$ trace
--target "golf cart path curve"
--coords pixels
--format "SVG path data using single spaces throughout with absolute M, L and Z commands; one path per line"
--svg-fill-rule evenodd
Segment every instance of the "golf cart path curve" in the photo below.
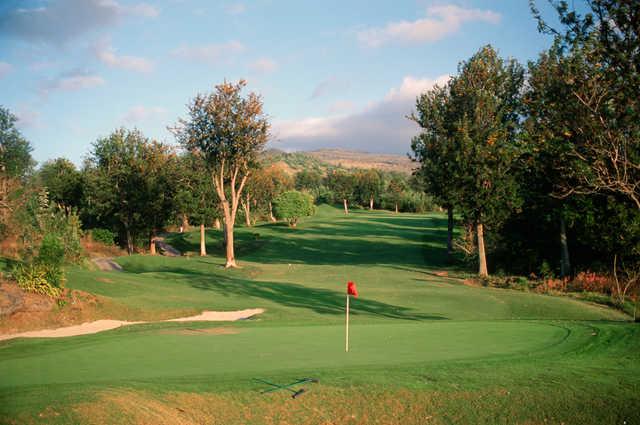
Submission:
M 49 329 L 23 332 L 19 333 L 0 335 L 0 341 L 5 340 L 22 337 L 27 338 L 56 338 L 92 334 L 134 324 L 170 322 L 220 321 L 233 321 L 247 319 L 256 315 L 264 312 L 264 309 L 259 308 L 255 309 L 248 309 L 237 311 L 218 312 L 214 311 L 205 311 L 199 315 L 166 320 L 154 322 L 139 321 L 99 320 L 82 324 L 54 329 Z
M 115 262 L 113 258 L 107 257 L 98 257 L 100 258 L 95 258 L 91 260 L 98 268 L 99 270 L 104 271 L 123 271 L 122 267 L 117 263 Z

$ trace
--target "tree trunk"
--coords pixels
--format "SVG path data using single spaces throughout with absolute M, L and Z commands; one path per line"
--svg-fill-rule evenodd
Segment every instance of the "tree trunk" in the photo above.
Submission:
M 227 234 L 226 232 L 224 222 L 221 227 L 222 232 L 223 234 L 223 238 L 222 243 L 224 248 L 226 249 L 227 241 Z
M 277 221 L 273 214 L 272 203 L 270 200 L 268 204 L 269 208 L 270 221 L 275 222 Z
M 205 237 L 205 224 L 201 222 L 200 227 L 200 256 L 206 256 L 207 254 L 206 250 Z
M 127 227 L 126 231 L 127 249 L 128 255 L 132 255 L 134 246 L 133 245 L 133 240 L 130 229 L 128 228 Z
M 399 212 L 398 208 L 398 204 L 396 201 L 395 206 L 395 214 L 398 214 Z
M 149 249 L 150 255 L 157 255 L 156 244 L 155 233 L 153 230 L 150 234 L 149 243 Z
M 234 248 L 234 239 L 233 235 L 236 215 L 242 196 L 242 191 L 246 183 L 248 177 L 248 173 L 242 176 L 239 185 L 236 185 L 237 179 L 241 170 L 241 164 L 235 164 L 231 170 L 230 190 L 231 192 L 231 204 L 226 195 L 224 187 L 224 160 L 218 173 L 212 173 L 212 179 L 216 188 L 223 212 L 226 258 L 225 268 L 238 267 L 235 259 Z
M 187 214 L 182 213 L 182 222 L 180 234 L 181 233 L 185 232 L 183 231 L 188 231 L 189 226 L 189 222 Z
M 479 276 L 488 276 L 487 264 L 486 257 L 484 239 L 483 229 L 483 225 L 481 222 L 477 222 L 477 234 L 478 248 L 479 270 Z
M 447 258 L 449 262 L 452 260 L 453 250 L 453 231 L 454 225 L 453 206 L 447 206 L 448 221 L 447 240 Z
M 223 201 L 224 222 L 223 227 L 225 248 L 226 254 L 226 259 L 225 268 L 238 267 L 235 260 L 234 245 L 234 218 L 232 215 L 232 208 L 230 208 L 228 201 Z
M 221 223 L 219 218 L 216 218 L 214 222 L 214 227 L 215 225 L 216 230 L 220 230 L 221 228 Z
M 560 274 L 562 278 L 570 276 L 571 270 L 569 252 L 566 231 L 566 226 L 565 221 L 562 216 L 560 219 L 560 233 L 561 255 L 561 267 Z
M 374 205 L 374 201 L 373 197 L 370 197 L 370 203 L 369 201 L 370 210 L 373 210 Z
M 348 204 L 347 199 L 343 199 L 344 209 L 345 214 L 348 215 L 349 213 L 348 208 Z
M 234 247 L 234 237 L 233 226 L 225 224 L 224 228 L 225 234 L 226 261 L 225 268 L 238 267 L 235 260 Z

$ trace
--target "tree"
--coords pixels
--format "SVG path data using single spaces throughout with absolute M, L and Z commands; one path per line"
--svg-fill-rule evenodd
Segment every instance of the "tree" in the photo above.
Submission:
M 122 128 L 115 131 L 109 136 L 95 142 L 87 163 L 87 182 L 90 188 L 87 202 L 98 218 L 111 223 L 124 238 L 129 255 L 133 253 L 136 240 L 141 234 L 148 238 L 150 253 L 155 254 L 155 234 L 174 214 L 176 156 L 166 145 L 145 138 L 137 129 L 130 131 Z
M 560 195 L 565 197 L 575 193 L 618 193 L 628 198 L 640 210 L 640 24 L 640 12 L 635 2 L 614 0 L 587 0 L 586 4 L 590 10 L 583 15 L 569 8 L 567 1 L 549 1 L 558 13 L 564 31 L 554 29 L 543 20 L 533 0 L 529 3 L 542 31 L 554 35 L 564 57 L 563 77 L 562 81 L 569 93 L 565 104 L 576 112 L 568 132 L 572 137 L 570 154 L 575 160 L 568 170 L 573 179 L 561 188 Z
M 65 158 L 56 158 L 58 159 L 48 161 L 43 164 L 38 171 L 37 177 L 41 184 L 46 187 L 51 201 L 68 209 L 72 207 L 76 208 L 80 206 L 82 201 L 82 176 L 73 163 Z
M 268 214 L 269 220 L 276 221 L 273 212 L 273 200 L 282 193 L 293 188 L 293 183 L 292 178 L 279 167 L 275 165 L 270 166 L 256 170 L 250 181 L 247 192 L 250 193 L 255 205 L 260 209 Z M 245 204 L 249 204 L 248 198 Z M 248 210 L 246 214 L 248 217 Z
M 320 191 L 323 185 L 323 179 L 322 175 L 319 171 L 311 169 L 312 170 L 304 169 L 295 174 L 295 188 L 300 191 L 305 190 L 309 191 L 314 197 L 314 198 L 318 198 L 320 194 Z
M 0 106 L 0 173 L 10 178 L 15 178 L 24 177 L 33 167 L 35 163 L 31 156 L 32 148 L 29 142 L 24 138 L 16 127 L 17 118 L 7 109 Z
M 214 187 L 210 183 L 210 176 L 207 171 L 202 158 L 187 153 L 179 158 L 179 170 L 177 180 L 177 190 L 175 200 L 175 204 L 180 215 L 180 218 L 184 226 L 185 218 L 187 222 L 198 223 L 200 230 L 200 256 L 207 256 L 205 232 L 207 223 L 219 217 L 219 212 L 217 195 Z
M 293 190 L 284 192 L 274 199 L 274 211 L 277 218 L 286 220 L 289 224 L 290 227 L 296 227 L 298 221 L 301 217 L 305 217 L 313 215 L 315 210 L 313 199 L 309 194 Z
M 35 163 L 31 156 L 32 148 L 30 144 L 21 134 L 15 125 L 17 118 L 7 109 L 0 106 L 0 227 L 3 228 L 8 225 L 9 216 L 15 208 L 12 204 L 10 197 L 11 193 L 21 186 L 21 181 L 31 170 Z M 4 232 L 0 229 L 0 234 Z
M 395 207 L 395 212 L 397 215 L 399 211 L 398 206 L 401 201 L 404 194 L 408 188 L 406 181 L 406 179 L 399 175 L 394 175 L 389 181 L 387 188 L 387 195 L 389 200 Z
M 416 175 L 424 184 L 427 192 L 436 197 L 437 201 L 446 209 L 448 214 L 447 253 L 449 260 L 453 252 L 453 231 L 454 223 L 453 210 L 456 197 L 456 186 L 460 180 L 461 171 L 456 158 L 456 128 L 450 125 L 451 121 L 455 119 L 455 110 L 453 110 L 448 86 L 442 87 L 436 86 L 419 96 L 416 102 L 416 113 L 412 114 L 409 118 L 417 123 L 421 129 L 420 134 L 412 139 L 411 147 L 413 152 L 412 159 L 420 163 L 420 169 L 416 170 Z
M 346 171 L 338 169 L 335 169 L 328 172 L 326 179 L 326 184 L 329 189 L 334 192 L 335 196 L 343 201 L 344 211 L 345 215 L 349 214 L 348 205 L 349 200 L 353 197 L 355 186 L 355 181 L 352 174 Z
M 476 229 L 479 266 L 479 275 L 484 276 L 488 275 L 484 235 L 485 223 L 496 226 L 518 207 L 521 201 L 518 196 L 517 182 L 514 176 L 515 159 L 520 155 L 516 140 L 521 108 L 520 97 L 523 81 L 523 69 L 515 60 L 503 61 L 491 46 L 486 46 L 459 66 L 459 74 L 450 81 L 451 106 L 453 113 L 450 125 L 454 125 L 455 137 L 455 159 L 462 172 L 456 176 L 455 204 L 467 222 L 473 223 Z
M 383 180 L 379 172 L 374 169 L 369 169 L 367 170 L 360 170 L 355 173 L 355 191 L 363 204 L 368 204 L 370 210 L 373 210 L 374 204 L 374 200 L 379 197 L 383 189 Z
M 257 161 L 257 155 L 263 148 L 268 138 L 269 122 L 264 114 L 261 97 L 254 93 L 242 98 L 241 92 L 246 83 L 243 79 L 236 84 L 225 82 L 216 86 L 213 92 L 195 97 L 188 107 L 189 120 L 181 119 L 173 130 L 179 142 L 189 151 L 203 159 L 208 169 L 219 199 L 223 215 L 226 240 L 226 268 L 237 267 L 234 251 L 234 228 L 237 211 L 248 178 Z

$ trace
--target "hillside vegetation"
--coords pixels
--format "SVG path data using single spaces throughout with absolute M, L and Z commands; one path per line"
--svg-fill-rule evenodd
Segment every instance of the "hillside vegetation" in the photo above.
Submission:
M 358 169 L 374 169 L 386 172 L 397 172 L 405 174 L 410 174 L 418 166 L 406 156 L 391 154 L 379 154 L 339 149 L 326 149 L 311 151 L 286 152 L 275 149 L 269 149 L 263 155 L 264 161 L 268 164 L 279 164 L 291 174 L 303 170 L 315 170 L 324 172 L 329 168 Z

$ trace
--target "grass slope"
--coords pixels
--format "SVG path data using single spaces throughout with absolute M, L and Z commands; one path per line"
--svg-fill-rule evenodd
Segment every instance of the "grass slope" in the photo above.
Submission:
M 226 310 L 262 307 L 268 311 L 253 320 L 230 324 L 183 323 L 143 324 L 99 334 L 53 340 L 18 340 L 0 343 L 0 423 L 59 423 L 545 423 L 636 423 L 640 421 L 640 328 L 619 312 L 574 300 L 506 290 L 466 287 L 456 280 L 438 277 L 435 272 L 445 269 L 444 246 L 446 223 L 441 215 L 415 215 L 357 211 L 346 217 L 331 207 L 322 207 L 317 215 L 293 229 L 271 224 L 237 230 L 237 249 L 243 269 L 223 270 L 221 256 L 182 258 L 132 256 L 117 259 L 126 272 L 112 273 L 73 269 L 67 285 L 106 297 L 118 319 L 170 318 L 203 310 Z M 294 401 L 283 392 L 260 396 L 254 376 L 282 382 L 302 376 L 320 377 L 309 393 Z M 346 280 L 356 280 L 361 297 L 353 301 L 351 352 L 344 353 L 344 297 Z M 198 234 L 172 235 L 170 242 L 183 251 L 197 251 Z M 220 252 L 219 232 L 207 233 L 208 252 Z

